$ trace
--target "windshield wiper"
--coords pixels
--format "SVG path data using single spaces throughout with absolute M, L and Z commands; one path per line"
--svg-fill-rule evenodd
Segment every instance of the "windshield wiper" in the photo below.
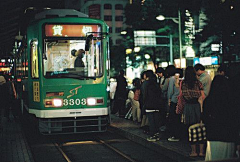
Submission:
M 51 76 L 47 76 L 50 78 L 71 78 L 83 80 L 86 79 L 92 79 L 96 80 L 96 77 L 92 76 L 86 76 L 79 74 L 75 73 L 77 74 L 71 73 L 60 73 L 58 74 L 52 73 Z

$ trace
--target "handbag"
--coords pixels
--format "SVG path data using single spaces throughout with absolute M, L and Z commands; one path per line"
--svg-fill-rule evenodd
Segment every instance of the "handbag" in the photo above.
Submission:
M 205 125 L 202 121 L 201 119 L 200 123 L 197 123 L 190 126 L 188 130 L 189 134 L 189 141 L 192 142 L 197 142 L 206 140 L 206 129 Z M 200 103 L 201 110 L 201 114 L 203 110 L 202 109 L 202 103 Z
M 204 124 L 204 123 L 201 122 L 190 126 L 188 130 L 189 134 L 189 141 L 192 142 L 197 142 L 206 140 L 206 128 Z
M 180 83 L 179 92 L 180 90 L 178 97 L 177 98 L 178 100 L 176 108 L 176 114 L 182 114 L 184 109 L 185 101 L 184 97 L 183 96 L 181 86 L 182 88 L 182 80 Z

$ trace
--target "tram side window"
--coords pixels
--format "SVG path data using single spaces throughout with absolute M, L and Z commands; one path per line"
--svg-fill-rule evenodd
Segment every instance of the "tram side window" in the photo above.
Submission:
M 38 48 L 37 44 L 38 44 L 37 40 L 32 40 L 31 45 L 31 74 L 32 78 L 39 78 L 39 72 L 38 59 L 38 55 L 37 48 Z

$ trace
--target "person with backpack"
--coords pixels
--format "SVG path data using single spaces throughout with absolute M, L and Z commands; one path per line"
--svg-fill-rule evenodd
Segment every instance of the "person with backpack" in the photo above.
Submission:
M 133 81 L 133 85 L 134 87 L 133 89 L 129 91 L 128 95 L 128 99 L 130 100 L 132 108 L 132 115 L 133 121 L 137 123 L 141 123 L 141 112 L 139 100 L 140 94 L 141 82 L 139 78 L 135 78 Z
M 142 84 L 146 84 L 144 85 L 143 100 L 143 104 L 147 117 L 149 121 L 149 125 L 150 135 L 147 139 L 149 141 L 154 141 L 152 142 L 159 140 L 159 132 L 158 134 L 160 123 L 160 111 L 162 107 L 163 109 L 163 100 L 161 99 L 162 95 L 162 91 L 160 87 L 157 83 L 157 79 L 152 70 L 147 70 L 146 73 L 146 81 Z

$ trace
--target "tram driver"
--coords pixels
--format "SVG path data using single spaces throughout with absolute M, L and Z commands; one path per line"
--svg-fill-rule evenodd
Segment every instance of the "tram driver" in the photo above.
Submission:
M 85 67 L 83 60 L 82 60 L 84 56 L 85 52 L 83 49 L 76 50 L 74 48 L 71 52 L 72 56 L 78 57 L 75 59 L 74 65 L 75 69 L 77 67 Z

